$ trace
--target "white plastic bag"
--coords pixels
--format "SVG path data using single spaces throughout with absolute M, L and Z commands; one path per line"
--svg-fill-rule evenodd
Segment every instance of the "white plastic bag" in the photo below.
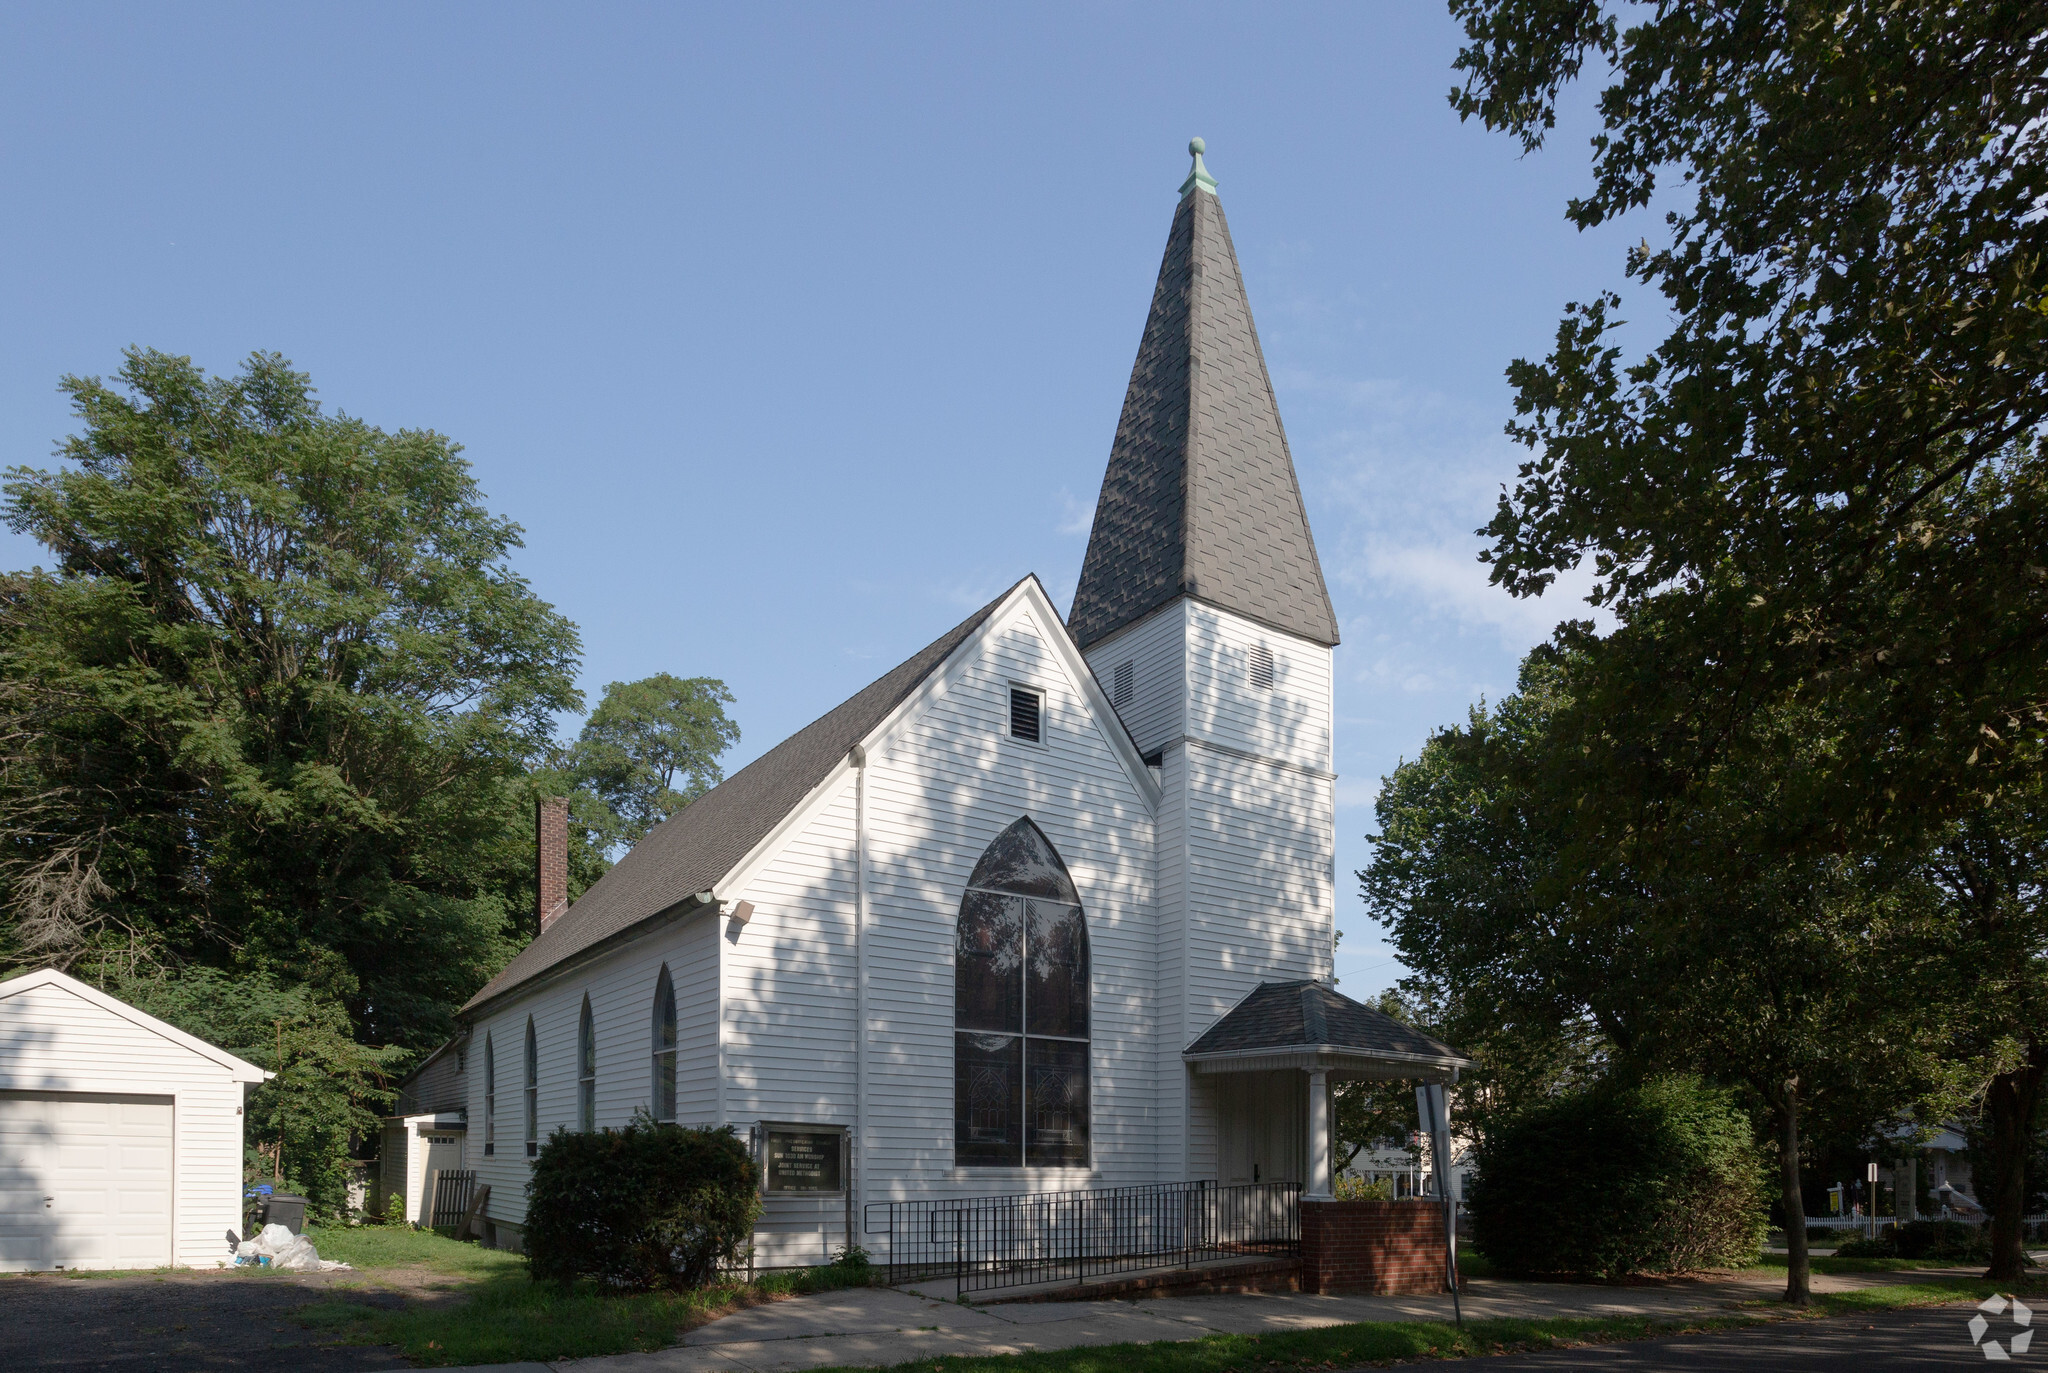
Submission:
M 302 1235 L 294 1235 L 285 1225 L 273 1223 L 264 1226 L 259 1234 L 240 1243 L 235 1252 L 236 1261 L 248 1260 L 252 1264 L 267 1257 L 268 1266 L 282 1271 L 315 1272 L 349 1269 L 350 1264 L 320 1259 L 313 1241 Z
M 303 1236 L 289 1236 L 285 1242 L 279 1246 L 273 1257 L 271 1266 L 282 1271 L 307 1272 L 322 1271 L 322 1262 L 312 1241 Z

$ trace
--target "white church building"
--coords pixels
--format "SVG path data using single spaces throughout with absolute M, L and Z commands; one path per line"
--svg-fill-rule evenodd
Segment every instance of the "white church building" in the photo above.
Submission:
M 820 1262 L 868 1203 L 1177 1182 L 1294 1182 L 1311 1197 L 1330 1190 L 1328 1084 L 1344 1075 L 1448 1081 L 1464 1062 L 1457 1052 L 1334 991 L 1333 612 L 1221 204 L 1196 142 L 1115 436 L 1074 603 L 1064 616 L 1032 575 L 660 825 L 572 905 L 563 905 L 559 814 L 542 816 L 542 932 L 466 1006 L 466 1164 L 491 1191 L 487 1211 L 497 1242 L 518 1244 L 530 1161 L 552 1130 L 622 1126 L 642 1110 L 662 1120 L 732 1126 L 760 1149 L 768 1194 L 756 1251 L 760 1263 Z

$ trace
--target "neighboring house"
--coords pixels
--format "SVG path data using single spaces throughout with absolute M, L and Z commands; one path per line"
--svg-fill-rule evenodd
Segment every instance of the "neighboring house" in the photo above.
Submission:
M 264 1071 L 56 970 L 44 969 L 0 982 L 0 1271 L 216 1266 L 230 1257 L 228 1234 L 241 1228 L 245 1092 L 268 1076 Z
M 1903 1221 L 1920 1218 L 1919 1199 L 1923 1182 L 1931 1199 L 1933 1217 L 1981 1221 L 1987 1213 L 1971 1191 L 1971 1173 L 1966 1140 L 1959 1125 L 1946 1123 L 1918 1145 L 1918 1150 L 1898 1163 L 1880 1166 L 1880 1181 L 1894 1196 L 1894 1217 Z M 1919 1133 L 1908 1127 L 1894 1132 L 1893 1139 L 1903 1141 Z M 1923 1159 L 1927 1169 L 1924 1181 L 1920 1172 Z
M 1427 1136 L 1419 1136 L 1412 1148 L 1393 1143 L 1383 1143 L 1376 1148 L 1360 1151 L 1343 1172 L 1367 1182 L 1387 1182 L 1395 1198 L 1435 1194 L 1436 1185 L 1434 1168 Z M 1455 1135 L 1453 1141 L 1450 1174 L 1454 1196 L 1462 1207 L 1474 1166 L 1473 1142 L 1469 1136 Z
M 730 1126 L 756 1142 L 769 1188 L 755 1252 L 763 1264 L 817 1262 L 846 1240 L 867 1202 L 1251 1177 L 1329 1192 L 1328 1083 L 1337 1076 L 1451 1079 L 1464 1061 L 1451 1049 L 1331 990 L 1335 899 L 1332 685 L 1337 628 L 1221 206 L 1198 155 L 1176 210 L 1071 611 L 1065 618 L 1028 576 L 886 674 L 671 817 L 565 909 L 565 818 L 559 804 L 543 809 L 538 937 L 462 1009 L 468 1040 L 467 1159 L 491 1190 L 488 1219 L 496 1243 L 518 1244 L 529 1164 L 550 1132 L 623 1125 L 640 1109 L 662 1120 Z
M 468 1033 L 460 1033 L 443 1044 L 401 1080 L 392 1114 L 383 1119 L 373 1213 L 386 1215 L 390 1197 L 396 1193 L 405 1219 L 423 1224 L 431 1223 L 435 1176 L 441 1171 L 468 1167 L 465 1155 Z

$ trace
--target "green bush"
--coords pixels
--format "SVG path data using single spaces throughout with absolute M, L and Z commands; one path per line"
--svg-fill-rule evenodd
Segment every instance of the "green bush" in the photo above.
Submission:
M 1467 1193 L 1474 1244 L 1503 1274 L 1621 1276 L 1691 1271 L 1754 1263 L 1768 1229 L 1767 1173 L 1747 1119 L 1724 1093 L 1687 1077 L 1633 1084 L 1602 1084 L 1526 1108 L 1491 1127 L 1475 1152 L 1475 1172 Z
M 720 1264 L 735 1262 L 749 1239 L 760 1208 L 757 1169 L 744 1144 L 728 1129 L 694 1129 L 639 1121 L 619 1130 L 572 1132 L 558 1128 L 541 1149 L 530 1180 L 525 1243 L 533 1279 L 568 1284 L 585 1275 L 618 1290 L 691 1289 L 712 1281 Z

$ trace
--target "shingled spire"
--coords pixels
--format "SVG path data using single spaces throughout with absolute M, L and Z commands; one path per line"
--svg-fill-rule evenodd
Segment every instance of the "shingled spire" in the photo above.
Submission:
M 1223 211 L 1196 138 L 1189 146 L 1194 162 L 1173 221 L 1155 292 L 1118 426 L 1069 624 L 1083 648 L 1183 594 L 1329 647 L 1339 636 Z

